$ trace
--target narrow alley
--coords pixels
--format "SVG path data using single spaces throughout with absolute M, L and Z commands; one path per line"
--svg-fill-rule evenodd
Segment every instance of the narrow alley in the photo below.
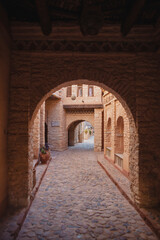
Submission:
M 18 240 L 22 240 L 33 239 L 31 240 L 62 239 L 68 240 L 77 239 L 117 239 L 121 240 L 136 239 L 157 239 L 153 233 L 135 210 L 121 194 L 115 185 L 111 181 L 103 170 L 98 164 L 96 154 L 93 150 L 93 137 L 87 142 L 79 143 L 65 151 L 61 152 L 52 152 L 52 159 L 38 192 L 26 218 L 18 237 Z

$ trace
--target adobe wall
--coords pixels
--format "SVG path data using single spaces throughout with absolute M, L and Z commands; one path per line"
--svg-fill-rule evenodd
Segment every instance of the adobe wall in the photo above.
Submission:
M 81 124 L 78 124 L 74 131 L 74 141 L 75 145 L 77 143 L 83 143 L 84 139 L 84 135 L 83 122 L 79 123 Z
M 111 152 L 110 159 L 113 163 L 115 162 L 116 144 L 116 133 L 117 121 L 119 117 L 122 117 L 123 118 L 124 126 L 124 131 L 123 135 L 124 141 L 123 163 L 123 168 L 124 172 L 129 173 L 129 150 L 130 144 L 129 146 L 130 141 L 129 126 L 129 120 L 126 112 L 119 101 L 113 96 L 113 98 L 112 99 L 112 94 L 107 94 L 107 95 L 105 98 L 104 96 L 104 101 L 107 96 L 108 98 L 109 96 L 111 100 L 106 103 L 105 103 L 104 110 L 104 131 L 105 135 L 104 140 L 104 153 L 106 156 L 106 148 L 108 145 L 107 138 L 107 134 L 108 132 L 107 125 L 110 117 L 111 121 L 110 142 Z
M 63 110 L 63 105 L 62 101 L 58 99 L 53 100 L 48 99 L 46 102 L 46 106 L 47 122 L 46 122 L 48 126 L 48 143 L 51 150 L 62 151 L 68 148 L 68 139 L 66 127 L 66 114 L 64 108 Z
M 45 145 L 45 102 L 43 103 L 42 104 L 40 108 L 40 145 L 41 147 Z
M 77 120 L 79 121 L 75 121 L 71 123 L 68 129 L 68 146 L 74 146 L 75 144 L 76 131 L 76 127 L 77 128 L 79 123 L 81 123 L 81 120 Z
M 120 102 L 116 100 L 116 123 L 117 125 L 117 121 L 119 117 L 122 117 L 123 118 L 124 126 L 124 131 L 123 135 L 124 141 L 124 145 L 123 162 L 123 168 L 128 174 L 129 172 L 129 153 L 130 141 L 130 137 L 131 137 L 129 133 L 129 122 L 126 111 L 124 109 L 120 103 Z
M 115 110 L 114 112 L 115 106 L 115 102 L 114 100 L 109 103 L 104 105 L 104 153 L 106 156 L 106 147 L 111 147 L 110 158 L 114 163 L 114 157 L 115 141 L 115 127 L 114 129 L 115 123 Z M 110 118 L 111 124 L 110 131 L 108 130 L 107 125 Z M 110 138 L 110 141 L 107 139 Z
M 35 120 L 34 118 L 33 129 L 33 144 L 34 158 L 37 159 L 38 159 L 40 144 L 40 109 L 37 114 Z
M 83 121 L 88 121 L 94 128 L 94 112 L 90 110 L 70 110 L 69 112 L 69 109 L 66 113 L 66 128 L 68 129 L 70 125 L 74 122 L 76 122 L 80 120 Z
M 151 31 L 146 28 L 139 30 L 134 29 L 126 39 L 122 39 L 118 34 L 114 39 L 112 34 L 119 32 L 114 28 L 111 35 L 105 36 L 109 43 L 107 52 L 104 47 L 97 52 L 90 53 L 87 41 L 90 42 L 90 38 L 85 38 L 86 50 L 83 53 L 76 50 L 75 41 L 83 41 L 83 37 L 78 32 L 73 36 L 69 33 L 68 38 L 74 38 L 73 47 L 74 53 L 67 49 L 58 50 L 58 52 L 50 51 L 51 45 L 45 42 L 45 37 L 41 36 L 38 30 L 34 31 L 32 26 L 32 38 L 38 38 L 41 42 L 46 44 L 47 50 L 42 50 L 38 42 L 35 42 L 33 47 L 33 41 L 29 39 L 29 27 L 26 33 L 18 37 L 18 32 L 14 35 L 14 39 L 19 39 L 13 43 L 15 44 L 12 54 L 12 70 L 10 91 L 11 95 L 10 102 L 9 147 L 8 151 L 9 159 L 9 193 L 10 205 L 16 206 L 26 204 L 26 200 L 30 191 L 28 169 L 28 122 L 30 127 L 42 102 L 51 94 L 51 90 L 55 91 L 59 88 L 67 86 L 70 80 L 70 84 L 88 84 L 100 86 L 114 94 L 121 103 L 127 113 L 129 119 L 131 136 L 130 149 L 130 161 L 129 166 L 130 170 L 131 188 L 135 201 L 139 204 L 145 206 L 156 206 L 160 201 L 159 186 L 160 175 L 158 170 L 160 165 L 160 149 L 159 145 L 160 141 L 160 126 L 159 122 L 160 116 L 160 100 L 159 96 L 160 90 L 159 82 L 160 70 L 159 66 L 160 56 L 154 47 L 153 39 L 150 35 Z M 92 38 L 95 42 L 104 40 L 105 33 L 108 30 L 104 28 L 105 32 Z M 63 33 L 65 32 L 65 28 L 61 31 L 56 39 L 64 38 Z M 55 26 L 54 33 L 49 39 L 53 39 L 56 35 L 56 28 Z M 135 37 L 139 43 L 138 48 L 134 41 Z M 13 175 L 17 169 L 19 175 Z M 28 37 L 27 43 L 22 41 Z M 142 41 L 146 41 L 145 48 L 143 44 Z M 78 31 L 75 26 L 73 32 Z M 119 41 L 113 45 L 112 41 Z M 28 121 L 28 115 L 31 122 Z M 134 51 L 130 50 L 134 47 Z M 16 118 L 14 117 L 16 110 Z M 108 31 L 112 30 L 109 27 Z
M 135 76 L 136 82 L 136 96 L 137 114 L 137 118 L 139 138 L 139 160 L 139 169 L 140 167 L 139 175 L 140 189 L 144 189 L 140 193 L 140 198 L 144 199 L 143 203 L 149 203 L 150 206 L 154 206 L 158 200 L 160 204 L 160 190 L 159 186 L 160 178 L 160 140 L 160 110 L 159 112 L 160 104 L 160 69 L 159 65 L 160 61 L 160 50 L 157 54 L 147 55 L 139 54 L 137 57 Z
M 7 133 L 8 113 L 8 98 L 9 82 L 10 60 L 10 37 L 8 33 L 8 22 L 7 17 L 0 4 L 0 111 L 1 109 L 0 118 L 0 150 L 0 202 L 0 217 L 2 216 L 5 211 L 7 204 Z
M 67 105 L 67 104 L 71 105 L 76 104 L 102 104 L 102 98 L 101 89 L 99 87 L 95 86 L 93 86 L 93 88 L 94 96 L 90 97 L 89 95 L 88 97 L 88 85 L 84 84 L 82 86 L 82 94 L 83 92 L 82 96 L 77 96 L 77 87 L 78 87 L 77 85 L 73 85 L 72 88 L 72 94 L 76 96 L 76 100 L 72 100 L 71 97 L 67 97 L 66 93 L 67 89 L 68 88 L 64 88 L 64 94 L 62 96 L 63 103 Z
M 102 149 L 102 130 L 103 132 L 102 125 L 102 115 L 103 109 L 94 109 L 94 151 L 97 152 L 101 151 Z

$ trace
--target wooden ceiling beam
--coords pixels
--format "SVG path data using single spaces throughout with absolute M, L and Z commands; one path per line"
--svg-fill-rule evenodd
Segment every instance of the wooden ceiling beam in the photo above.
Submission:
M 121 25 L 121 33 L 124 35 L 122 36 L 126 36 L 129 32 L 133 26 L 135 22 L 136 21 L 139 14 L 144 5 L 146 0 L 137 0 L 133 1 L 133 4 L 129 11 L 127 12 L 126 17 Z
M 93 2 L 89 0 L 83 0 L 82 3 L 82 10 L 80 20 L 80 28 L 83 35 L 94 35 L 98 34 L 103 24 L 104 20 L 104 14 L 102 8 L 102 4 L 104 0 L 96 0 Z
M 63 9 L 53 8 L 51 11 L 52 14 L 54 14 L 54 16 L 58 16 L 66 18 L 74 19 L 78 19 L 78 13 L 69 11 Z
M 39 18 L 40 23 L 42 31 L 44 35 L 49 35 L 51 33 L 52 29 L 52 23 L 50 18 L 47 4 L 46 0 L 35 0 L 37 11 Z

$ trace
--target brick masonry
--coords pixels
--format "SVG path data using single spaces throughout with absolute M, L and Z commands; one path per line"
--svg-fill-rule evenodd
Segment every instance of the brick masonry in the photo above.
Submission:
M 63 110 L 63 105 L 61 100 L 57 99 L 59 100 L 47 100 L 46 103 L 47 124 L 48 126 L 48 142 L 51 150 L 63 151 L 63 150 L 67 149 L 68 145 L 68 138 L 66 126 L 66 120 L 65 116 L 66 114 L 64 108 Z
M 123 165 L 122 170 L 128 174 L 129 174 L 129 170 L 130 146 L 130 138 L 132 137 L 130 134 L 129 124 L 129 120 L 126 112 L 119 101 L 111 94 L 107 92 L 104 95 L 104 153 L 114 164 L 115 162 L 115 153 L 119 153 L 123 154 Z M 118 118 L 119 120 L 122 116 L 124 127 L 122 135 L 117 132 L 117 126 Z M 107 156 L 106 150 L 106 146 L 111 148 L 110 156 Z M 119 148 L 119 144 L 121 141 L 121 137 L 122 139 L 123 150 Z
M 8 172 L 9 198 L 10 205 L 17 206 L 21 206 L 26 205 L 31 186 L 31 175 L 28 162 L 29 157 L 28 152 L 30 148 L 29 132 L 39 108 L 43 101 L 55 91 L 70 84 L 89 84 L 99 86 L 113 93 L 123 106 L 128 116 L 131 136 L 130 143 L 130 160 L 129 165 L 130 171 L 131 189 L 135 203 L 145 206 L 156 206 L 160 200 L 159 182 L 160 178 L 159 170 L 160 164 L 159 158 L 160 154 L 160 126 L 159 122 L 160 116 L 160 100 L 159 96 L 160 90 L 159 78 L 160 74 L 160 70 L 159 66 L 160 58 L 159 52 L 131 52 L 120 52 L 117 50 L 114 52 L 82 53 L 69 51 L 56 53 L 50 50 L 44 51 L 25 50 L 21 51 L 14 49 L 12 53 L 9 114 L 8 145 L 8 164 L 9 168 Z M 29 32 L 29 27 L 25 34 L 18 35 L 18 31 L 13 28 L 13 35 L 15 39 L 23 41 L 26 37 L 29 39 L 41 39 L 44 37 L 36 29 L 36 34 L 32 35 L 33 31 Z M 147 31 L 143 34 L 143 30 L 139 37 L 140 41 L 146 41 Z M 133 41 L 138 36 L 138 32 L 132 32 L 129 38 Z M 67 38 L 79 38 L 79 34 L 72 35 L 74 31 Z M 51 38 L 60 38 L 56 33 Z M 99 36 L 95 36 L 95 42 Z M 114 30 L 112 37 L 114 37 Z
M 39 150 L 40 146 L 40 110 L 39 110 L 36 117 L 34 121 L 33 128 L 33 144 L 34 158 L 38 159 Z
M 45 102 L 41 105 L 40 110 L 40 146 L 44 146 L 45 142 Z

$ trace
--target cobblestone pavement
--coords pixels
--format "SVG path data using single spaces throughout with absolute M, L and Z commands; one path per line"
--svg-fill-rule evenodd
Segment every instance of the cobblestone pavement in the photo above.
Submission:
M 116 168 L 106 159 L 104 157 L 104 152 L 99 152 L 101 153 L 97 153 L 97 158 L 99 163 L 100 162 L 102 165 L 109 173 L 120 186 L 124 191 L 130 199 L 132 199 L 131 196 L 130 183 L 129 179 L 125 176 Z
M 19 235 L 17 240 L 25 240 L 30 239 L 34 240 L 63 239 L 67 240 L 78 239 L 91 239 L 106 240 L 113 239 L 117 240 L 140 239 L 157 239 L 153 232 L 148 227 L 134 209 L 120 193 L 116 187 L 107 176 L 97 162 L 96 155 L 92 148 L 92 144 L 90 143 L 86 145 L 82 144 L 77 144 L 76 147 L 72 147 L 63 152 L 53 152 L 53 158 L 51 162 L 34 201 L 33 202 Z
M 103 167 L 111 176 L 114 180 L 120 187 L 125 193 L 131 201 L 133 201 L 130 188 L 130 183 L 129 179 L 125 176 L 117 169 L 106 159 L 104 158 L 104 154 L 102 151 L 101 153 L 97 153 L 97 157 L 98 161 Z M 160 237 L 160 208 L 156 207 L 158 208 L 149 208 L 151 209 L 139 208 L 139 209 L 152 224 L 156 230 L 159 234 Z

